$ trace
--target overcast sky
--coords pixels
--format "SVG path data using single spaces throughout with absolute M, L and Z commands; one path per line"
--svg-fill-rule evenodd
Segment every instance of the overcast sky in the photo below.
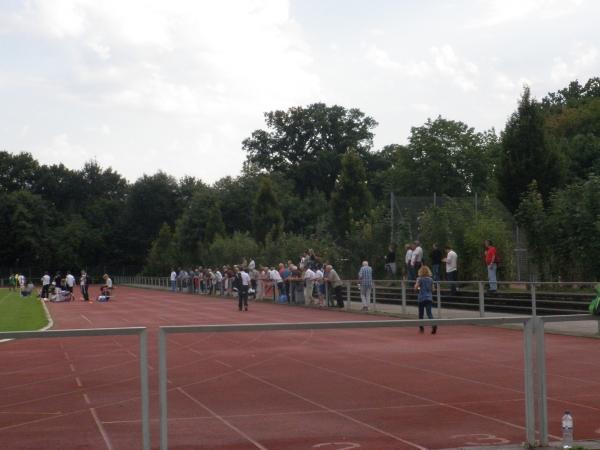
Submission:
M 358 108 L 379 121 L 374 147 L 406 142 L 410 129 L 437 115 L 465 122 L 480 131 L 493 127 L 501 131 L 526 82 L 538 99 L 574 80 L 600 76 L 600 1 L 592 0 L 292 0 L 172 1 L 136 0 L 0 0 L 0 148 L 11 152 L 28 151 L 43 163 L 62 163 L 75 170 L 92 158 L 131 179 L 161 170 L 175 176 L 192 175 L 207 182 L 238 173 L 245 158 L 240 142 L 255 129 L 264 127 L 263 112 L 318 102 Z

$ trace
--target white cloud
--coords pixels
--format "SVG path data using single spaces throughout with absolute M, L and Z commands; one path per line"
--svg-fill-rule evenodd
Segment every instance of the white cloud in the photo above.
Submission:
M 549 20 L 558 18 L 575 13 L 579 7 L 585 3 L 585 0 L 490 0 L 479 3 L 484 6 L 482 16 L 469 20 L 468 26 L 477 28 L 482 27 L 504 25 L 513 22 L 529 20 Z
M 591 76 L 598 73 L 600 69 L 600 60 L 598 56 L 598 49 L 592 45 L 580 42 L 576 44 L 570 53 L 569 58 L 565 59 L 560 56 L 555 57 L 553 61 L 553 65 L 551 69 L 551 78 L 556 82 L 569 82 L 579 77 L 582 73 Z
M 234 146 L 229 150 L 239 152 L 242 139 L 249 135 L 254 126 L 261 126 L 262 112 L 314 101 L 320 94 L 320 81 L 313 68 L 313 57 L 298 25 L 291 19 L 289 2 L 285 0 L 231 0 L 211 3 L 188 0 L 165 2 L 161 0 L 108 0 L 100 2 L 92 0 L 31 0 L 0 20 L 11 27 L 9 32 L 15 36 L 26 34 L 44 41 L 65 58 L 51 70 L 41 71 L 45 81 L 37 87 L 51 97 L 60 98 L 100 116 L 117 114 L 132 122 L 128 132 L 135 133 L 140 116 L 163 115 L 162 128 L 145 129 L 145 133 L 155 135 L 154 144 L 173 153 L 185 153 L 187 158 L 199 158 L 199 149 L 218 148 L 217 142 L 206 137 L 220 134 L 214 128 L 225 122 L 236 122 L 237 126 L 229 129 L 227 144 Z M 46 142 L 58 150 L 66 148 L 72 134 L 47 135 Z M 241 168 L 242 154 L 228 161 L 231 171 Z M 174 175 L 183 175 L 189 167 L 174 167 Z M 180 136 L 176 147 L 169 144 L 175 141 L 164 135 Z M 127 144 L 113 141 L 115 148 Z M 81 144 L 94 149 L 93 142 Z M 119 139 L 115 133 L 105 133 L 115 138 Z M 137 169 L 151 172 L 150 167 Z M 107 129 L 113 125 L 109 119 Z M 213 179 L 223 174 L 215 173 Z

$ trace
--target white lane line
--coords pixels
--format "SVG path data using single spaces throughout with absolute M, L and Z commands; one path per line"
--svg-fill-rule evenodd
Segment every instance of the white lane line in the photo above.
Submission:
M 71 372 L 75 372 L 75 368 L 73 364 L 71 362 L 69 365 Z
M 80 316 L 90 324 L 92 324 L 92 321 L 83 314 L 80 314 Z
M 251 374 L 243 370 L 239 370 L 239 372 L 244 374 L 249 377 L 269 386 L 273 387 L 286 393 L 325 410 L 331 413 L 339 416 L 384 435 L 410 446 L 422 450 L 428 450 L 427 448 L 419 445 L 418 444 L 404 439 L 375 426 L 369 424 L 339 411 L 330 408 L 322 404 L 307 398 L 276 384 L 270 382 L 260 377 Z
M 110 440 L 107 433 L 98 417 L 98 416 L 95 409 L 90 407 L 90 411 L 103 438 L 106 444 L 106 446 L 107 450 L 112 450 L 114 449 Z
M 514 428 L 521 430 L 526 430 L 525 427 L 500 419 L 471 411 L 461 407 L 431 399 L 409 392 L 397 389 L 381 384 L 349 375 L 348 374 L 331 369 L 313 364 L 287 356 L 286 358 L 308 366 L 316 368 L 363 383 L 379 387 L 387 390 L 432 403 L 441 406 L 489 420 Z M 548 435 L 556 439 L 560 439 L 558 436 Z
M 75 379 L 78 386 L 79 387 L 83 387 L 83 385 L 80 378 L 77 376 Z
M 85 392 L 83 395 L 85 401 L 87 405 L 91 404 L 91 402 L 87 394 Z
M 228 421 L 204 404 L 189 394 L 182 388 L 177 388 L 178 391 L 203 408 L 220 421 L 228 427 L 253 444 L 257 448 L 263 450 L 267 450 L 269 449 L 253 439 L 248 435 L 240 429 Z

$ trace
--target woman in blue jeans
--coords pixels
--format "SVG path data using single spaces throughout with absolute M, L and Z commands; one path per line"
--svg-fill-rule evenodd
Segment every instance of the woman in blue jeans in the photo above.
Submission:
M 433 282 L 431 270 L 426 266 L 424 265 L 419 268 L 418 277 L 416 281 L 415 288 L 418 292 L 418 303 L 419 319 L 423 319 L 424 315 L 425 310 L 429 319 L 433 319 L 432 309 L 433 301 Z M 432 334 L 436 334 L 437 330 L 437 326 L 433 325 L 431 332 Z M 420 333 L 424 333 L 424 329 L 421 325 L 419 328 Z

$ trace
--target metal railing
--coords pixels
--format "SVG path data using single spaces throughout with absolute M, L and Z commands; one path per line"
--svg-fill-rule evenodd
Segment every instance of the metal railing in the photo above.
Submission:
M 102 336 L 110 336 L 139 335 L 140 343 L 140 373 L 141 395 L 142 437 L 143 450 L 151 450 L 150 433 L 149 404 L 149 387 L 148 362 L 147 329 L 144 327 L 127 327 L 125 328 L 106 328 L 84 329 L 51 330 L 37 331 L 26 331 L 0 332 L 0 340 L 5 339 L 35 339 Z
M 442 308 L 469 310 L 478 312 L 480 317 L 486 317 L 487 312 L 536 315 L 574 314 L 586 313 L 588 304 L 595 296 L 594 288 L 598 284 L 593 282 L 530 282 L 498 281 L 498 291 L 491 293 L 487 291 L 488 281 L 474 280 L 476 281 L 435 281 L 433 301 L 437 317 L 442 318 Z M 359 280 L 342 280 L 341 289 L 333 289 L 329 283 L 324 283 L 323 295 L 319 296 L 319 286 L 315 286 L 315 293 L 308 298 L 303 280 L 289 279 L 284 282 L 282 290 L 271 280 L 257 279 L 251 298 L 280 302 L 281 294 L 285 295 L 283 302 L 290 304 L 321 304 L 325 307 L 343 303 L 345 310 L 352 310 L 361 301 Z M 403 315 L 408 314 L 408 307 L 418 305 L 417 292 L 414 288 L 414 281 L 402 280 L 374 280 L 368 301 L 369 309 L 373 311 L 389 309 L 389 306 L 396 306 Z M 209 294 L 219 296 L 237 296 L 232 289 L 232 280 L 224 280 L 210 289 L 202 288 L 200 282 L 177 280 L 173 285 L 167 277 L 116 277 L 115 284 L 175 291 L 192 294 Z
M 480 318 L 409 320 L 355 321 L 339 322 L 297 323 L 245 324 L 185 326 L 164 326 L 159 328 L 159 391 L 160 413 L 160 450 L 168 450 L 167 365 L 167 335 L 179 333 L 251 332 L 264 331 L 303 330 L 364 329 L 427 326 L 496 325 L 523 324 L 524 396 L 526 442 L 531 446 L 536 446 L 536 435 L 541 445 L 548 445 L 547 383 L 545 365 L 544 324 L 548 322 L 563 322 L 591 320 L 600 322 L 600 317 L 589 315 L 569 315 L 548 317 L 536 316 Z M 536 431 L 536 418 L 540 428 Z

